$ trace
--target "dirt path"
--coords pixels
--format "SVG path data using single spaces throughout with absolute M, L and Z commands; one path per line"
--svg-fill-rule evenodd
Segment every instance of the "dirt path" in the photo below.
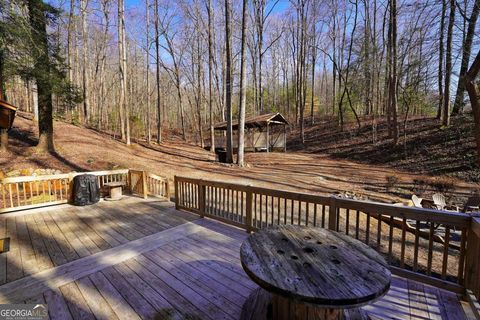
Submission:
M 415 179 L 424 177 L 384 167 L 356 163 L 344 160 L 332 159 L 322 155 L 299 153 L 265 153 L 247 154 L 248 167 L 244 168 L 216 163 L 212 154 L 200 148 L 178 141 L 169 141 L 159 146 L 155 145 L 134 144 L 130 147 L 102 133 L 60 122 L 55 122 L 55 139 L 57 155 L 37 154 L 32 146 L 36 144 L 36 129 L 29 120 L 17 116 L 11 135 L 11 147 L 9 153 L 0 154 L 0 166 L 3 171 L 25 168 L 53 168 L 65 171 L 87 171 L 105 169 L 112 169 L 118 167 L 143 169 L 172 178 L 177 175 L 261 186 L 289 190 L 294 190 L 312 193 L 327 194 L 348 192 L 372 199 L 384 201 L 400 201 L 402 196 L 407 197 Z M 457 196 L 463 197 L 479 186 L 454 180 Z M 385 185 L 387 176 L 395 176 L 398 181 L 387 193 Z

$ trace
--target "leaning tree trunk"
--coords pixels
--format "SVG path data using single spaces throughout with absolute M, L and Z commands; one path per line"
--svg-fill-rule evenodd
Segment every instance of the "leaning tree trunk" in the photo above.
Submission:
M 475 137 L 477 148 L 477 162 L 480 166 L 480 91 L 478 85 L 476 84 L 476 80 L 479 75 L 480 71 L 480 50 L 470 68 L 464 77 L 464 81 L 465 87 L 468 93 L 474 117 L 475 133 Z
M 464 77 L 467 71 L 472 47 L 473 39 L 474 38 L 477 20 L 480 12 L 480 0 L 476 0 L 474 4 L 470 18 L 468 22 L 468 27 L 466 36 L 462 46 L 462 56 L 461 67 L 459 77 L 460 79 Z M 458 81 L 456 95 L 454 105 L 452 112 L 454 114 L 458 114 L 462 112 L 464 105 L 465 81 Z
M 5 86 L 4 67 L 4 52 L 3 48 L 0 48 L 0 100 L 6 100 L 5 95 Z M 7 129 L 0 128 L 0 152 L 3 151 L 7 151 L 8 149 L 8 133 Z

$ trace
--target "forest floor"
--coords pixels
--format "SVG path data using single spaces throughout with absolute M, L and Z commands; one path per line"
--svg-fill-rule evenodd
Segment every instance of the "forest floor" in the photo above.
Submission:
M 143 141 L 128 146 L 106 134 L 82 127 L 58 121 L 54 123 L 55 133 L 56 154 L 37 153 L 34 147 L 37 141 L 37 128 L 30 120 L 18 115 L 10 134 L 10 152 L 0 154 L 0 171 L 7 172 L 18 169 L 43 168 L 57 169 L 64 172 L 102 170 L 121 168 L 132 168 L 144 170 L 173 179 L 175 175 L 224 181 L 319 194 L 347 194 L 379 201 L 392 202 L 404 201 L 414 194 L 430 194 L 436 191 L 446 192 L 453 202 L 460 202 L 473 191 L 480 187 L 477 182 L 480 175 L 477 167 L 472 167 L 471 139 L 464 136 L 468 126 L 461 120 L 455 118 L 453 127 L 441 129 L 430 119 L 414 121 L 417 134 L 408 133 L 407 150 L 408 158 L 404 158 L 403 148 L 398 152 L 391 152 L 401 147 L 391 147 L 388 143 L 374 144 L 368 141 L 371 132 L 366 127 L 358 136 L 352 131 L 342 133 L 334 130 L 328 132 L 326 122 L 307 128 L 307 143 L 305 148 L 298 148 L 297 133 L 292 130 L 289 141 L 289 153 L 250 153 L 246 155 L 247 166 L 243 168 L 231 165 L 217 163 L 213 154 L 201 148 L 177 139 L 167 140 L 159 146 L 155 144 L 149 146 Z M 462 126 L 455 126 L 458 121 Z

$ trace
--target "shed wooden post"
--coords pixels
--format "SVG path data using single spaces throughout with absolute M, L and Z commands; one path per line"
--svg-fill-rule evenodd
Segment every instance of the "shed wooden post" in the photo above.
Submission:
M 269 152 L 269 124 L 267 121 L 266 128 L 266 152 Z
M 213 131 L 213 134 L 211 136 L 212 141 L 211 142 L 211 148 L 214 153 L 215 151 L 215 131 Z
M 287 133 L 286 124 L 283 125 L 284 129 L 284 152 L 286 152 L 287 148 Z

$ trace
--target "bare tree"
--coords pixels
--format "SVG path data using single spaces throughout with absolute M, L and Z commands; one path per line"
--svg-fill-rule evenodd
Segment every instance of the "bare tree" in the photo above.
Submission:
M 161 99 L 160 76 L 160 45 L 159 16 L 158 11 L 159 9 L 158 0 L 154 0 L 154 13 L 155 35 L 155 45 L 156 67 L 156 90 L 157 122 L 157 142 L 159 145 L 162 141 L 162 110 Z
M 89 94 L 90 90 L 89 87 L 88 64 L 88 45 L 87 22 L 87 12 L 88 0 L 80 0 L 81 21 L 82 35 L 82 79 L 83 101 L 83 119 L 85 123 L 88 123 L 90 116 Z
M 468 20 L 468 29 L 466 35 L 462 44 L 462 56 L 461 67 L 460 71 L 459 78 L 463 78 L 467 71 L 469 63 L 472 46 L 477 22 L 480 11 L 480 0 L 475 0 L 470 18 Z M 463 81 L 458 81 L 457 88 L 454 105 L 452 112 L 453 114 L 457 114 L 462 112 L 464 106 L 464 102 L 465 84 Z M 467 20 L 467 17 L 464 17 L 464 20 Z
M 126 49 L 125 20 L 125 15 L 124 0 L 118 0 L 118 36 L 119 58 L 119 65 L 120 87 L 119 103 L 122 132 L 122 140 L 125 139 L 127 145 L 130 145 L 130 133 L 129 108 L 126 101 L 127 91 L 127 58 Z
M 238 143 L 237 163 L 240 167 L 244 165 L 244 134 L 245 120 L 246 98 L 246 45 L 247 21 L 247 17 L 246 15 L 248 0 L 243 0 L 242 13 L 242 23 L 241 46 L 241 56 L 240 79 L 240 91 L 238 123 Z
M 226 61 L 225 76 L 225 106 L 227 126 L 226 147 L 226 153 L 227 151 L 226 159 L 227 163 L 233 163 L 233 152 L 232 129 L 232 62 L 231 39 L 231 28 L 230 13 L 231 7 L 230 0 L 225 0 L 225 48 L 226 52 L 225 57 Z
M 214 136 L 213 113 L 213 78 L 212 80 L 213 74 L 213 34 L 212 27 L 214 18 L 213 17 L 212 5 L 211 0 L 208 0 L 207 10 L 208 16 L 208 71 L 209 99 L 208 97 L 209 103 L 209 116 L 210 138 L 210 151 L 213 152 L 215 151 Z
M 455 19 L 455 14 L 456 0 L 450 0 L 450 10 L 449 21 L 447 31 L 446 54 L 445 58 L 446 62 L 445 79 L 445 89 L 443 97 L 443 103 L 442 124 L 447 127 L 450 123 L 450 86 L 452 70 L 452 47 L 453 31 Z

